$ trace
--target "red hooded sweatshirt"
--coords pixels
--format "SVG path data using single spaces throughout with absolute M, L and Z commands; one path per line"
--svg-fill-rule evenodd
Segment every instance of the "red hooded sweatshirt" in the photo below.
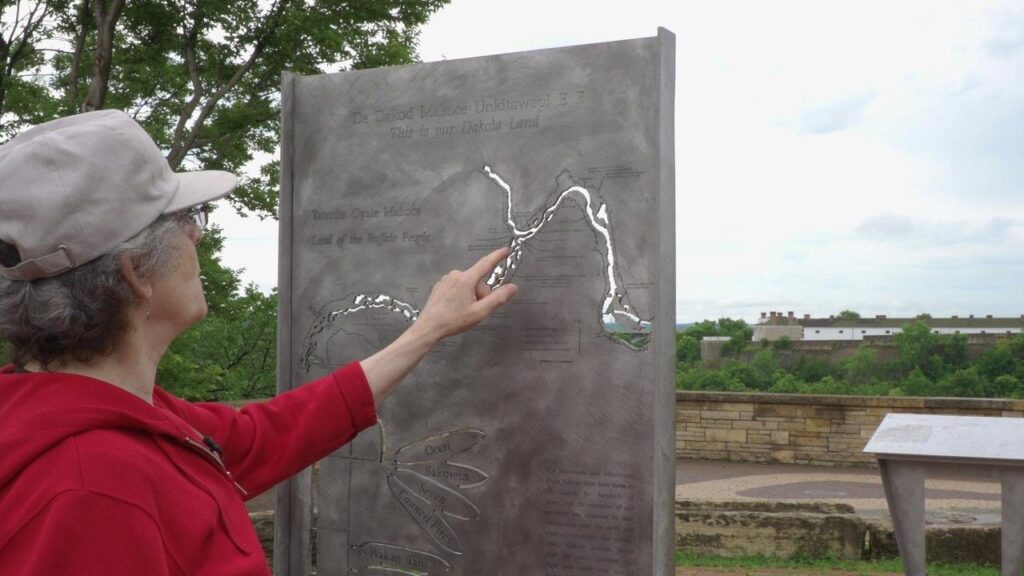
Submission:
M 268 564 L 242 500 L 267 490 L 340 447 L 377 419 L 372 396 L 360 365 L 355 362 L 326 377 L 265 402 L 238 409 L 212 403 L 191 404 L 155 387 L 152 405 L 125 390 L 92 378 L 58 373 L 15 373 L 13 367 L 0 369 L 0 575 L 106 576 L 129 575 L 269 575 Z

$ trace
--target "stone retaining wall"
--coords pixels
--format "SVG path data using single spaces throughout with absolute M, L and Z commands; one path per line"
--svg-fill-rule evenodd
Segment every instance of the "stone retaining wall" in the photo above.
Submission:
M 683 458 L 840 466 L 874 464 L 874 460 L 860 452 L 886 413 L 894 412 L 1013 417 L 1024 417 L 1024 400 L 895 397 L 825 396 L 679 391 L 676 397 L 676 455 Z
M 744 501 L 734 502 L 693 501 L 678 499 L 675 503 L 675 548 L 699 555 L 732 557 L 763 556 L 782 558 L 833 558 L 847 560 L 874 560 L 899 558 L 892 526 L 887 522 L 867 522 L 856 515 L 849 505 L 832 503 Z M 926 557 L 928 562 L 985 564 L 998 567 L 1000 560 L 1000 530 L 998 526 L 928 526 L 926 532 Z M 269 562 L 273 566 L 274 511 L 250 513 Z M 316 555 L 316 537 L 312 539 L 314 564 Z

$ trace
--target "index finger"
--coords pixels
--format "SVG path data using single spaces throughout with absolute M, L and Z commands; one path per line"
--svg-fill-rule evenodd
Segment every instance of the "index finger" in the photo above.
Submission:
M 481 279 L 492 272 L 495 267 L 509 254 L 509 247 L 502 247 L 483 257 L 467 271 L 475 279 Z

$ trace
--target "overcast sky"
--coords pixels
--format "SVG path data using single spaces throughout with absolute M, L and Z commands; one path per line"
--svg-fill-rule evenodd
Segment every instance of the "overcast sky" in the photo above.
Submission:
M 850 308 L 867 315 L 1024 314 L 1024 3 L 1018 1 L 867 1 L 751 2 L 639 0 L 605 3 L 588 0 L 454 0 L 424 27 L 419 54 L 424 62 L 656 35 L 658 25 L 676 33 L 677 317 L 681 322 L 727 317 L 755 320 L 762 311 L 777 310 L 822 316 Z M 276 223 L 239 222 L 226 209 L 216 212 L 228 235 L 224 257 L 229 266 L 247 268 L 244 277 L 268 290 L 276 284 Z

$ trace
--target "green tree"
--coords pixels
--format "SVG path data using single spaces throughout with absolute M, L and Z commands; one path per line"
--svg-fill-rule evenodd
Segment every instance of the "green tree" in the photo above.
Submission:
M 965 336 L 958 334 L 944 335 L 934 334 L 928 324 L 920 319 L 904 326 L 901 331 L 895 335 L 894 339 L 899 350 L 898 367 L 902 375 L 907 375 L 915 368 L 919 368 L 933 381 L 939 381 L 949 374 L 968 366 L 967 341 Z
M 772 385 L 779 368 L 779 363 L 774 353 L 771 349 L 765 349 L 757 352 L 751 361 L 750 365 L 753 371 L 755 379 L 748 387 L 761 391 L 768 390 Z
M 968 368 L 958 370 L 940 382 L 939 390 L 945 395 L 959 397 L 984 397 L 988 395 L 987 384 L 984 378 L 978 373 L 977 368 L 972 366 Z
M 783 373 L 773 384 L 769 391 L 773 393 L 786 394 L 797 394 L 803 392 L 807 384 L 792 374 L 788 373 Z
M 942 361 L 942 367 L 947 372 L 966 367 L 970 364 L 967 352 L 967 336 L 960 334 L 945 334 L 937 336 L 935 347 L 935 353 Z
M 926 396 L 935 392 L 934 385 L 932 381 L 928 378 L 920 368 L 915 367 L 906 378 L 902 382 L 900 388 L 905 395 L 914 396 Z
M 278 165 L 271 158 L 278 142 L 280 110 L 279 86 L 282 70 L 308 75 L 339 67 L 357 69 L 414 62 L 418 29 L 449 0 L 258 0 L 165 2 L 161 0 L 94 0 L 21 2 L 14 0 L 0 0 L 5 16 L 0 49 L 0 122 L 0 133 L 9 135 L 24 125 L 82 110 L 115 108 L 129 111 L 166 151 L 171 168 L 223 169 L 241 174 L 247 165 L 259 163 L 258 174 L 244 176 L 231 201 L 238 209 L 264 216 L 276 215 Z M 31 13 L 12 25 L 11 13 L 22 6 Z M 43 50 L 44 38 L 57 47 Z
M 937 335 L 933 334 L 928 324 L 922 321 L 916 321 L 903 327 L 901 331 L 893 337 L 899 350 L 898 364 L 902 374 L 910 374 L 915 368 L 919 369 L 931 379 L 935 380 L 942 376 L 944 371 L 941 358 L 937 353 L 939 340 Z
M 992 397 L 1003 398 L 1019 398 L 1024 397 L 1024 387 L 1019 379 L 1010 374 L 1003 374 L 994 379 L 990 387 L 989 392 Z
M 693 336 L 683 332 L 676 333 L 676 355 L 677 363 L 688 363 L 700 361 L 700 343 L 698 339 Z
M 993 380 L 1005 375 L 1014 376 L 1020 368 L 1020 360 L 1014 352 L 1013 345 L 1013 341 L 1002 341 L 986 351 L 977 361 L 977 368 L 980 374 L 988 379 Z
M 684 330 L 681 334 L 700 340 L 709 336 L 723 336 L 731 338 L 722 348 L 723 355 L 734 355 L 746 349 L 749 345 L 753 335 L 753 329 L 742 319 L 721 318 L 717 321 L 706 320 L 698 322 Z
M 54 117 L 56 110 L 44 76 L 46 64 L 54 53 L 41 45 L 57 33 L 55 16 L 68 9 L 69 1 L 46 1 L 0 0 L 0 143 L 28 125 L 44 121 Z
M 860 346 L 852 357 L 840 363 L 839 369 L 845 381 L 849 382 L 856 385 L 861 385 L 869 383 L 880 377 L 882 372 L 882 367 L 875 349 L 864 346 Z
M 827 359 L 812 357 L 800 354 L 788 365 L 788 371 L 800 380 L 804 382 L 816 382 L 826 377 L 831 375 L 833 371 Z
M 738 361 L 728 361 L 719 369 L 725 376 L 728 382 L 737 386 L 739 390 L 756 390 L 761 389 L 761 378 L 757 371 L 750 363 Z
M 853 320 L 862 318 L 858 312 L 847 309 L 843 309 L 837 316 L 841 319 L 848 319 Z

